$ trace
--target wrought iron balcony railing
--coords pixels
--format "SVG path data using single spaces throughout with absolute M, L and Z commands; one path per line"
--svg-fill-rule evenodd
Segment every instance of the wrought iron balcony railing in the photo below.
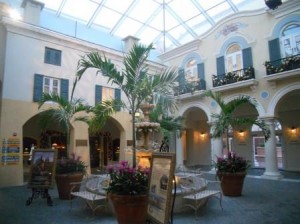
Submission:
M 274 74 L 295 69 L 300 68 L 300 54 L 298 54 L 293 56 L 279 59 L 280 60 L 270 61 L 266 61 L 265 64 L 267 76 L 268 75 Z
M 256 78 L 255 77 L 254 67 L 249 67 L 243 69 L 231 72 L 226 73 L 222 75 L 213 75 L 212 77 L 213 87 L 216 87 L 234 83 L 241 81 L 252 79 Z
M 195 91 L 202 90 L 206 90 L 206 84 L 205 80 L 204 80 L 200 79 L 202 80 L 186 82 L 182 85 L 175 87 L 174 91 L 176 96 L 184 94 L 189 93 L 193 94 Z

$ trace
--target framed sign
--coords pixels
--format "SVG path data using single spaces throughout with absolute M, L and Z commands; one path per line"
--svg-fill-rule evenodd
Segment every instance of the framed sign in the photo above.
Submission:
M 32 156 L 30 172 L 29 183 L 28 182 L 29 187 L 36 188 L 49 188 L 53 187 L 55 170 L 56 166 L 57 152 L 55 149 L 34 149 Z
M 169 222 L 171 210 L 172 198 L 173 185 L 173 181 L 175 166 L 175 153 L 153 153 L 151 161 L 151 168 L 149 186 L 149 191 L 148 193 L 149 197 L 147 210 L 148 218 L 153 221 L 157 223 L 165 224 Z

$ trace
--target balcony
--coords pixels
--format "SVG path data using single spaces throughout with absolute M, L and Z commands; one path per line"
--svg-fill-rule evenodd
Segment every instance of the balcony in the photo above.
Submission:
M 217 87 L 226 85 L 243 81 L 253 79 L 255 79 L 255 74 L 254 69 L 253 67 L 249 67 L 247 68 L 231 72 L 226 73 L 222 75 L 213 75 L 212 79 L 213 85 L 213 87 Z
M 269 61 L 265 62 L 266 72 L 267 75 L 271 75 L 279 73 L 281 73 L 293 70 L 300 68 L 300 54 L 289 57 L 283 58 L 273 61 Z
M 189 93 L 193 94 L 196 91 L 202 90 L 206 90 L 206 84 L 205 80 L 201 80 L 203 79 L 196 81 L 185 82 L 185 84 L 184 85 L 180 85 L 176 87 L 175 86 L 174 93 L 175 91 L 175 96 L 177 96 Z

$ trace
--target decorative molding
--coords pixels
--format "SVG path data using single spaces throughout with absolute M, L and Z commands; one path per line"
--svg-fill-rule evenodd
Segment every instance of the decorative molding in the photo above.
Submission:
M 182 55 L 186 55 L 190 53 L 198 50 L 199 49 L 199 45 L 201 41 L 202 40 L 197 39 L 188 43 L 176 48 L 165 53 L 157 57 L 164 62 L 170 60 L 174 58 L 176 58 Z
M 236 89 L 248 87 L 254 92 L 255 91 L 257 86 L 258 86 L 258 81 L 254 79 L 252 79 L 250 80 L 241 81 L 234 83 L 225 85 L 216 87 L 213 88 L 214 91 L 219 92 L 223 92 Z
M 216 33 L 215 38 L 217 39 L 222 35 L 226 37 L 231 33 L 233 32 L 237 32 L 238 30 L 242 28 L 246 28 L 248 25 L 244 23 L 236 22 L 231 22 L 233 23 L 226 24 Z

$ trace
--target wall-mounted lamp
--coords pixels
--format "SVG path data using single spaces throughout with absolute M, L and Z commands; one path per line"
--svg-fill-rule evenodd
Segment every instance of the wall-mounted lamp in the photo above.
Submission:
M 245 134 L 243 130 L 240 130 L 239 132 L 239 136 L 242 137 L 244 137 Z
M 201 138 L 203 139 L 205 136 L 205 132 L 201 132 L 200 135 Z
M 293 125 L 291 128 L 291 134 L 294 134 L 292 135 L 296 134 L 296 129 Z

